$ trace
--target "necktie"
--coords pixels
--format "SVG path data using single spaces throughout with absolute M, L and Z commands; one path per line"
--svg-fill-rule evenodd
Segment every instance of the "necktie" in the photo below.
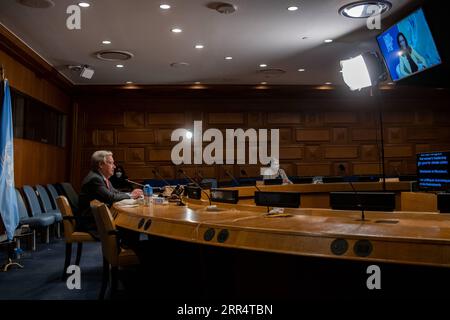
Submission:
M 107 187 L 110 191 L 111 187 L 110 189 L 110 183 L 108 179 L 105 179 Z

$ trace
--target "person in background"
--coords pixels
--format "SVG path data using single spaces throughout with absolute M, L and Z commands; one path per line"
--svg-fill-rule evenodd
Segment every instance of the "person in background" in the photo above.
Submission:
M 269 179 L 282 179 L 282 183 L 285 184 L 293 184 L 292 180 L 291 182 L 290 180 L 285 172 L 279 165 L 279 160 L 275 158 L 272 158 L 270 164 L 269 162 L 270 167 L 277 168 L 278 168 L 277 172 L 275 174 L 271 175 L 263 175 L 263 178 L 264 180 Z
M 126 174 L 124 169 L 121 165 L 117 165 L 114 171 L 114 173 L 109 179 L 113 187 L 119 190 L 124 192 L 128 192 L 132 190 L 132 185 L 131 183 L 127 181 L 128 177 Z
M 113 187 L 109 179 L 114 173 L 115 166 L 112 152 L 101 150 L 93 153 L 91 157 L 91 170 L 84 179 L 82 183 L 81 191 L 79 195 L 79 206 L 78 217 L 81 217 L 77 224 L 77 231 L 96 232 L 96 227 L 94 218 L 90 209 L 90 202 L 95 199 L 110 206 L 115 202 L 125 199 L 136 199 L 143 195 L 143 191 L 140 189 L 134 189 L 131 193 L 127 193 L 119 191 Z
M 426 61 L 413 47 L 409 45 L 405 35 L 400 32 L 397 36 L 397 42 L 400 49 L 399 54 L 399 72 L 402 74 L 398 76 L 406 76 L 414 73 L 426 67 Z

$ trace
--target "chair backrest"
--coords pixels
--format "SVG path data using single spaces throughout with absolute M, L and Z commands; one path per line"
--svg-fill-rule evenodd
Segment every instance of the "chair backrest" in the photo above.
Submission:
M 102 249 L 103 257 L 113 266 L 118 266 L 118 258 L 120 251 L 116 227 L 110 211 L 108 207 L 104 203 L 100 203 L 95 200 L 91 202 L 91 209 L 93 213 L 102 244 Z
M 78 195 L 71 184 L 67 182 L 62 182 L 61 185 L 64 191 L 64 192 L 68 199 L 72 207 L 76 210 L 78 209 Z
M 18 189 L 15 189 L 18 206 L 19 215 L 20 219 L 22 219 L 29 218 L 28 212 L 23 199 Z
M 55 187 L 51 184 L 47 184 L 47 190 L 48 190 L 51 197 L 55 206 L 55 210 L 57 207 L 56 198 L 59 196 L 57 191 Z
M 53 210 L 54 209 L 51 203 L 50 199 L 46 190 L 43 186 L 39 185 L 36 185 L 36 191 L 38 194 L 40 198 L 43 205 L 44 209 L 45 212 L 49 212 Z
M 25 185 L 23 188 L 24 193 L 30 207 L 32 216 L 37 216 L 43 213 L 37 196 L 35 192 L 31 186 Z
M 64 217 L 73 217 L 73 215 L 71 207 L 66 197 L 64 196 L 57 196 L 56 201 L 57 205 L 63 217 L 64 233 L 66 238 L 70 238 L 72 234 L 75 230 L 75 220 L 71 219 L 64 219 Z

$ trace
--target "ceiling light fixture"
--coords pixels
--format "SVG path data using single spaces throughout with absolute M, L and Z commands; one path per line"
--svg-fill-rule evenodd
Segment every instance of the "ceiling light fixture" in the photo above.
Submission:
M 299 8 L 296 6 L 291 6 L 286 9 L 289 11 L 297 11 Z
M 388 11 L 392 6 L 390 2 L 382 0 L 376 1 L 360 1 L 354 2 L 347 4 L 340 8 L 338 12 L 343 16 L 349 18 L 367 18 L 372 16 L 379 15 Z
M 131 81 L 126 81 L 126 84 L 133 84 L 133 82 Z
M 302 68 L 301 68 L 297 70 L 299 71 L 297 72 L 304 72 L 306 70 Z
M 199 49 L 203 49 L 204 47 L 204 45 L 198 44 L 194 46 L 196 47 L 194 48 Z
M 178 28 L 174 28 L 170 30 L 174 33 L 181 33 L 182 31 L 182 29 Z
M 259 65 L 262 69 L 263 68 L 267 67 L 267 64 L 261 64 Z
M 266 83 L 268 82 L 262 82 L 259 84 L 264 85 L 268 84 Z
M 103 44 L 111 44 L 111 41 L 107 40 L 103 40 L 102 43 Z
M 170 5 L 166 4 L 161 4 L 160 7 L 161 9 L 166 10 L 170 9 L 172 7 Z
M 325 85 L 332 85 L 332 83 L 330 82 L 325 82 Z
M 117 64 L 116 67 L 118 68 L 122 68 L 125 66 L 121 64 Z
M 231 60 L 234 58 L 230 56 L 228 56 L 224 58 L 226 59 L 224 60 Z
M 334 41 L 331 39 L 328 39 L 324 40 L 324 43 L 331 43 Z
M 90 7 L 90 4 L 86 2 L 81 2 L 77 4 L 80 5 L 78 6 L 85 8 Z

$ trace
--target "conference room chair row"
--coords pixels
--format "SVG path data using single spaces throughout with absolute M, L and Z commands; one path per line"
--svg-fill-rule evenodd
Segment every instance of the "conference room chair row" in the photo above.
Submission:
M 20 247 L 20 239 L 26 237 L 32 241 L 32 250 L 34 251 L 36 247 L 36 231 L 45 231 L 45 243 L 49 243 L 50 233 L 50 226 L 54 227 L 57 237 L 61 238 L 61 223 L 63 219 L 60 211 L 57 205 L 56 198 L 61 195 L 67 196 L 67 198 L 71 199 L 70 204 L 76 212 L 78 205 L 78 197 L 70 183 L 53 184 L 49 184 L 45 186 L 39 185 L 34 186 L 24 185 L 21 190 L 16 189 L 16 193 L 19 215 L 19 225 L 15 234 L 15 240 L 19 249 Z

